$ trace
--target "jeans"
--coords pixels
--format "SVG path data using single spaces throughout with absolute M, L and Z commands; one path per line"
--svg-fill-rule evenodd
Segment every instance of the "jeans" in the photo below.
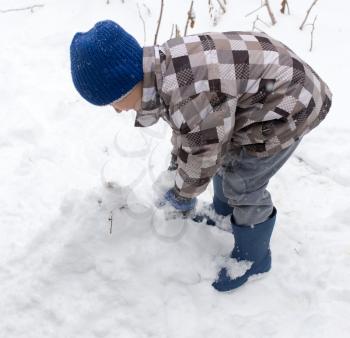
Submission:
M 249 154 L 243 147 L 236 152 L 231 152 L 226 155 L 224 163 L 217 175 L 222 176 L 214 181 L 222 183 L 222 190 L 224 196 L 219 196 L 222 194 L 216 194 L 215 197 L 227 202 L 233 209 L 232 215 L 234 223 L 240 225 L 254 225 L 266 221 L 273 212 L 273 203 L 270 194 L 267 189 L 268 182 L 284 164 L 292 154 L 301 141 L 299 140 L 287 148 L 271 156 L 259 158 Z

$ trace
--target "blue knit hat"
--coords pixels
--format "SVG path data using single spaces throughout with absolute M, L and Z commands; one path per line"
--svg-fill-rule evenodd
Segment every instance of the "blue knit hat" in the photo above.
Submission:
M 107 20 L 96 23 L 92 29 L 85 33 L 76 33 L 73 39 L 70 47 L 71 67 L 71 72 L 74 84 L 81 96 L 91 103 L 97 105 L 107 105 L 127 94 L 135 85 L 143 79 L 143 69 L 142 64 L 143 54 L 143 50 L 136 40 L 115 22 Z

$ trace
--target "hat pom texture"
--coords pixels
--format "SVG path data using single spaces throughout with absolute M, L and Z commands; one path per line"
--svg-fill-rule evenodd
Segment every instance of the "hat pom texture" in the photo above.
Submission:
M 92 29 L 85 33 L 76 33 L 70 46 L 71 72 L 74 85 L 82 97 L 92 104 L 101 106 L 109 104 L 126 94 L 139 82 L 143 79 L 143 69 L 142 65 L 143 55 L 143 50 L 136 40 L 120 26 L 116 23 L 109 20 L 97 22 Z

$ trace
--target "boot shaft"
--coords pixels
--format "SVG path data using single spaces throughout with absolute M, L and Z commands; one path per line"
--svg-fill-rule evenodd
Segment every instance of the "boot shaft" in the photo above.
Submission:
M 274 208 L 273 212 L 268 220 L 258 224 L 252 226 L 244 225 L 238 225 L 232 222 L 232 230 L 235 240 L 235 245 L 233 250 L 230 257 L 237 259 L 238 261 L 242 260 L 246 260 L 256 262 L 264 258 L 270 251 L 270 240 L 276 219 L 276 209 Z

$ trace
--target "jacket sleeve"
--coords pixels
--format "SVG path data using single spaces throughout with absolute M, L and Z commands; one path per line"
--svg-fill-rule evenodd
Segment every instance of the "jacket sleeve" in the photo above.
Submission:
M 177 157 L 178 156 L 179 146 L 178 142 L 180 141 L 175 132 L 173 130 L 171 140 L 172 145 L 172 149 L 171 154 Z
M 203 192 L 221 164 L 221 159 L 226 145 L 231 138 L 234 126 L 236 105 L 237 99 L 226 95 L 208 92 L 203 92 L 174 106 L 170 115 L 171 123 L 174 131 L 173 136 L 176 140 L 178 148 L 178 167 L 175 179 L 175 189 L 178 194 L 183 197 L 192 198 Z

